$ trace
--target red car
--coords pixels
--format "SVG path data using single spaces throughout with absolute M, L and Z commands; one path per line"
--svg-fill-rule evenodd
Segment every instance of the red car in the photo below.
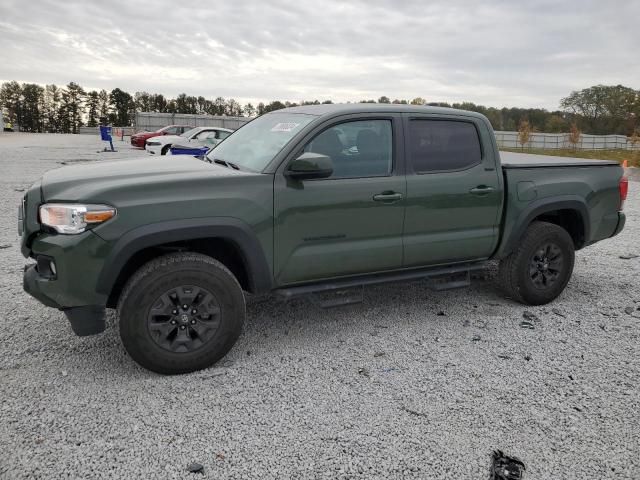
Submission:
M 131 145 L 135 147 L 141 148 L 145 148 L 145 143 L 147 139 L 157 136 L 166 135 L 180 135 L 186 131 L 192 129 L 194 126 L 176 125 L 170 125 L 153 132 L 140 132 L 135 134 L 131 136 Z

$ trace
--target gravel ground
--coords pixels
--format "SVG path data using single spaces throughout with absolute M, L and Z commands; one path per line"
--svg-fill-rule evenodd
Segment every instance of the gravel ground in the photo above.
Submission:
M 186 376 L 165 377 L 145 371 L 130 360 L 120 343 L 112 315 L 106 333 L 83 339 L 73 335 L 64 314 L 41 305 L 21 291 L 22 264 L 16 228 L 16 211 L 23 190 L 47 170 L 66 162 L 145 155 L 117 141 L 118 153 L 96 154 L 102 142 L 89 136 L 0 134 L 0 202 L 6 207 L 0 217 L 0 450 L 1 478 L 429 478 L 488 478 L 491 451 L 498 449 L 523 460 L 530 479 L 611 478 L 640 479 L 640 350 L 638 340 L 640 321 L 640 258 L 620 259 L 621 254 L 640 254 L 640 183 L 632 181 L 626 209 L 628 224 L 620 236 L 578 252 L 574 276 L 564 294 L 550 306 L 527 308 L 502 298 L 490 280 L 476 280 L 468 290 L 432 292 L 419 283 L 369 288 L 363 304 L 326 311 L 302 299 L 288 304 L 267 298 L 250 298 L 245 332 L 231 353 L 216 367 Z M 204 465 L 204 475 L 189 473 L 186 466 L 194 461 Z M 521 326 L 525 310 L 535 315 L 530 328 Z

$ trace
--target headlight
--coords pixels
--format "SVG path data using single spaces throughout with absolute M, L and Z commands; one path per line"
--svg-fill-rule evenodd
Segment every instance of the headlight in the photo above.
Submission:
M 76 234 L 84 232 L 90 226 L 102 223 L 112 218 L 116 215 L 116 209 L 112 207 L 104 205 L 59 204 L 45 204 L 40 207 L 39 212 L 40 222 L 44 225 L 48 226 L 63 234 Z
M 146 144 L 149 146 L 160 146 L 161 144 L 161 142 L 155 141 L 146 141 Z

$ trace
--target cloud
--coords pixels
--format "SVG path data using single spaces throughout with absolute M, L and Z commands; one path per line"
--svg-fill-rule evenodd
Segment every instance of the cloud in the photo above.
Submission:
M 309 2 L 238 0 L 234 2 L 181 2 L 158 0 L 152 3 L 121 1 L 102 2 L 33 0 L 27 1 L 4 0 L 0 8 L 0 41 L 3 46 L 0 80 L 64 84 L 74 80 L 87 88 L 158 92 L 173 96 L 181 92 L 209 97 L 223 96 L 245 101 L 324 99 L 354 101 L 386 95 L 392 98 L 424 97 L 430 101 L 467 101 L 494 106 L 538 106 L 557 109 L 559 99 L 573 90 L 600 83 L 639 87 L 640 64 L 634 61 L 634 49 L 640 39 L 635 23 L 640 16 L 640 1 L 532 1 L 525 3 L 496 0 L 474 1 L 368 0 Z

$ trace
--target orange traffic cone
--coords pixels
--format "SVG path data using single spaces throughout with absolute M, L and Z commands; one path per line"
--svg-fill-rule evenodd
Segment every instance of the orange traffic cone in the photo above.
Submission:
M 628 160 L 625 159 L 624 161 L 623 159 L 622 166 L 624 169 L 628 168 Z

